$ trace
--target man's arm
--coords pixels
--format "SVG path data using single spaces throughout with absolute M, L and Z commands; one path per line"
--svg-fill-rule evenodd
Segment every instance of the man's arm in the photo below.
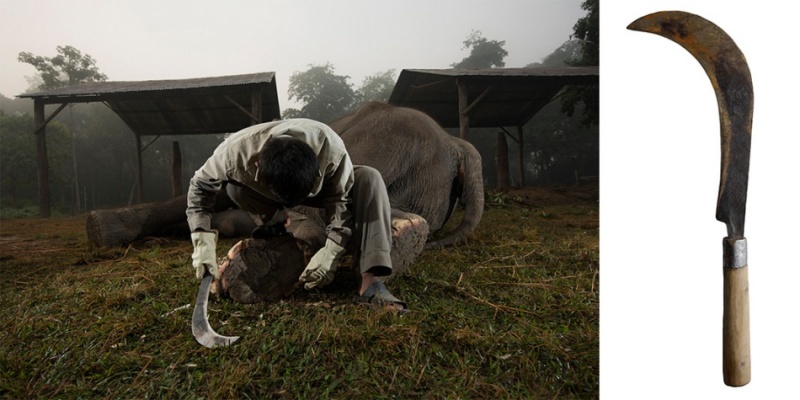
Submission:
M 326 215 L 327 229 L 326 227 L 327 237 L 340 245 L 344 247 L 352 234 L 350 226 L 352 225 L 352 218 L 351 213 L 347 210 L 348 197 L 349 192 L 352 188 L 354 180 L 353 173 L 353 166 L 349 156 L 345 153 L 337 168 L 328 175 L 324 176 L 324 182 L 322 192 Z
M 202 279 L 207 271 L 214 276 L 214 279 L 219 279 L 219 269 L 216 263 L 216 255 L 217 233 L 211 230 L 211 217 L 216 197 L 219 192 L 226 177 L 225 163 L 227 159 L 224 155 L 226 146 L 221 145 L 200 169 L 196 171 L 190 182 L 187 197 L 187 220 L 189 225 L 193 247 L 192 262 L 198 279 Z
M 214 153 L 201 168 L 197 170 L 190 181 L 187 196 L 187 208 L 186 213 L 189 226 L 191 232 L 198 231 L 211 231 L 211 217 L 216 198 L 227 176 L 226 171 L 226 157 L 222 157 L 226 150 L 224 144 L 216 149 Z

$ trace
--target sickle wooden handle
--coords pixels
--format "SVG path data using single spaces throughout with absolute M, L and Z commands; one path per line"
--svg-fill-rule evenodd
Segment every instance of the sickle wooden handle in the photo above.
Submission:
M 724 300 L 723 323 L 723 367 L 724 383 L 729 386 L 744 386 L 750 382 L 751 374 L 750 345 L 749 318 L 749 299 L 748 266 L 737 268 L 723 268 L 724 274 Z

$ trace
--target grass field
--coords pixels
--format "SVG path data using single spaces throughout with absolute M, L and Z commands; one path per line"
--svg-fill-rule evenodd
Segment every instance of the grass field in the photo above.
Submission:
M 529 398 L 587 399 L 599 397 L 599 229 L 597 188 L 581 186 L 487 193 L 486 213 L 470 242 L 453 248 L 423 252 L 408 273 L 387 285 L 396 296 L 408 302 L 411 311 L 403 315 L 352 305 L 355 287 L 346 268 L 342 268 L 335 282 L 321 291 L 301 293 L 275 304 L 244 305 L 225 300 L 211 300 L 208 319 L 219 334 L 243 336 L 231 347 L 207 349 L 194 342 L 189 324 L 198 283 L 190 266 L 191 244 L 186 240 L 153 238 L 122 248 L 91 248 L 85 236 L 85 217 L 1 220 L 0 230 L 0 398 L 320 398 L 353 399 L 465 398 L 474 399 Z M 234 241 L 222 241 L 219 247 L 227 249 Z

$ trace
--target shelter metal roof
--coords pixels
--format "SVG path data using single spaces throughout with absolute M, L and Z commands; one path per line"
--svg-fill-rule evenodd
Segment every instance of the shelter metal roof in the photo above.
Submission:
M 599 67 L 564 67 L 473 69 L 403 69 L 388 102 L 396 105 L 419 109 L 432 117 L 445 127 L 459 127 L 458 83 L 463 83 L 467 91 L 468 103 L 476 102 L 469 112 L 469 126 L 475 127 L 523 126 L 566 85 L 581 84 L 597 84 L 599 80 Z
M 97 82 L 21 95 L 17 97 L 28 98 L 47 104 L 86 102 L 104 102 L 114 111 L 139 135 L 219 134 L 238 131 L 254 122 L 268 121 L 280 117 L 279 103 L 274 71 L 250 74 L 174 80 Z

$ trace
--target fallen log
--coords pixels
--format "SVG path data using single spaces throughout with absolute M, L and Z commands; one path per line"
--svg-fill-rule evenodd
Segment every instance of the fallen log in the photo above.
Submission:
M 186 213 L 187 203 L 186 194 L 163 202 L 148 203 L 122 208 L 103 210 L 94 210 L 89 213 L 86 223 L 87 238 L 93 245 L 110 247 L 125 246 L 134 241 L 150 236 L 169 236 L 166 232 L 178 231 L 177 225 L 185 224 L 185 234 L 188 235 L 188 224 L 186 224 Z M 220 194 L 213 208 L 218 212 L 231 208 L 234 204 L 226 194 Z

